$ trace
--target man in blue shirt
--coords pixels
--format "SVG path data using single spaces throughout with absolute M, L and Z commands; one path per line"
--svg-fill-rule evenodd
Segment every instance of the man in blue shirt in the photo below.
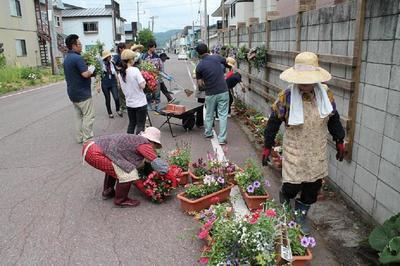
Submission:
M 161 65 L 162 63 L 160 58 L 156 52 L 157 43 L 153 40 L 150 40 L 147 45 L 147 49 L 148 49 L 146 53 L 143 53 L 141 59 L 144 60 L 151 62 L 160 72 L 161 70 Z M 158 80 L 158 88 L 153 92 L 146 93 L 146 97 L 148 102 L 148 109 L 149 111 L 154 110 L 158 112 L 161 110 L 159 110 L 160 96 L 160 80 Z M 155 106 L 154 108 L 152 107 L 152 103 L 154 99 Z
M 227 121 L 229 101 L 229 94 L 227 85 L 224 78 L 223 66 L 228 67 L 225 58 L 218 55 L 209 55 L 207 45 L 203 44 L 200 44 L 195 48 L 201 60 L 196 69 L 196 77 L 199 87 L 204 87 L 206 98 L 205 97 L 206 108 L 205 131 L 205 137 L 210 138 L 213 136 L 212 131 L 212 127 L 214 120 L 214 113 L 217 109 L 219 120 L 219 131 L 218 140 L 221 145 L 227 144 L 226 138 L 227 136 Z
M 69 50 L 64 61 L 64 72 L 67 85 L 67 92 L 76 112 L 77 118 L 76 126 L 78 131 L 77 138 L 77 143 L 83 143 L 93 137 L 93 124 L 95 116 L 94 108 L 91 93 L 91 78 L 95 70 L 95 66 L 88 66 L 80 54 L 82 51 L 82 46 L 78 35 L 72 34 L 66 38 L 66 45 Z

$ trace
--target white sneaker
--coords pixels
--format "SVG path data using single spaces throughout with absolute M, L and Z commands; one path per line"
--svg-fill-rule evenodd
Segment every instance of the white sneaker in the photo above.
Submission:
M 228 114 L 227 117 L 230 118 L 231 118 L 231 114 Z
M 219 121 L 219 118 L 217 117 L 214 119 L 217 121 Z

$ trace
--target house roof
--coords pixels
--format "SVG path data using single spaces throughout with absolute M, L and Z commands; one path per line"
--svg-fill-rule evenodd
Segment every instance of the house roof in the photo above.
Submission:
M 82 17 L 105 17 L 112 16 L 112 9 L 104 8 L 89 8 L 85 9 L 71 9 L 63 10 L 62 13 L 63 18 Z

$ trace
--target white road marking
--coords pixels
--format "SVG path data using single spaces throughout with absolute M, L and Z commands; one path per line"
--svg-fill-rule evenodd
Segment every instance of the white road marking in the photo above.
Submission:
M 194 80 L 192 76 L 192 70 L 191 72 L 188 66 L 189 65 L 186 65 L 187 71 L 188 71 L 189 79 L 191 80 L 194 92 L 197 88 L 196 87 L 196 83 L 195 85 Z
M 54 83 L 40 87 L 32 89 L 26 90 L 11 94 L 3 96 L 0 97 L 0 100 L 19 95 L 35 91 L 42 89 L 48 88 L 55 85 L 63 83 L 65 81 L 61 81 L 61 82 Z

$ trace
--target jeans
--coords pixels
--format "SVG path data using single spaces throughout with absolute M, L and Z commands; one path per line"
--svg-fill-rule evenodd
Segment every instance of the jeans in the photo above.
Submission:
M 136 134 L 138 134 L 143 131 L 144 131 L 147 114 L 147 107 L 145 104 L 144 106 L 135 108 L 127 107 L 127 111 L 129 120 L 129 123 L 127 131 L 128 134 L 135 134 L 135 127 L 136 129 Z
M 161 82 L 160 85 L 160 89 L 161 91 L 165 96 L 166 97 L 168 102 L 170 102 L 173 98 L 167 88 L 164 82 Z
M 118 94 L 120 106 L 121 111 L 126 110 L 126 99 L 124 94 L 120 86 L 118 84 Z
M 120 105 L 118 91 L 116 84 L 113 86 L 103 86 L 102 84 L 102 90 L 105 97 L 105 102 L 107 111 L 109 115 L 112 114 L 111 106 L 111 102 L 110 91 L 112 95 L 115 103 L 115 107 L 117 112 L 120 111 Z
M 231 114 L 231 107 L 234 99 L 233 98 L 233 90 L 229 89 L 229 105 L 228 114 Z
M 76 126 L 78 133 L 77 132 L 77 137 L 76 139 L 78 143 L 82 143 L 94 137 L 93 129 L 93 125 L 95 117 L 95 111 L 92 98 L 90 98 L 86 100 L 81 102 L 73 102 L 74 107 L 76 114 Z
M 219 120 L 219 129 L 218 142 L 225 142 L 227 135 L 227 120 L 229 100 L 229 92 L 227 91 L 219 94 L 206 96 L 205 102 L 206 104 L 206 108 L 205 131 L 205 136 L 212 136 L 212 127 L 214 120 L 214 113 L 216 109 L 218 114 Z
M 148 92 L 146 93 L 147 105 L 149 111 L 152 110 L 157 110 L 158 106 L 160 102 L 160 86 L 158 85 L 156 90 L 153 92 Z M 152 103 L 154 102 L 156 106 L 153 109 Z

